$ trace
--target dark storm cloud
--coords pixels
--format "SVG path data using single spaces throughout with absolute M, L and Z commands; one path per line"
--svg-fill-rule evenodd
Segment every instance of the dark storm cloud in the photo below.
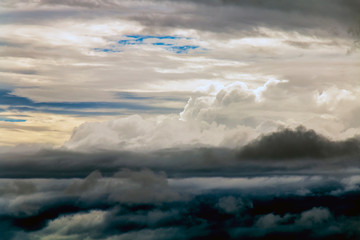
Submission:
M 246 7 L 258 9 L 263 9 L 294 14 L 299 13 L 306 16 L 335 17 L 338 21 L 343 21 L 347 19 L 356 18 L 358 13 L 360 9 L 360 3 L 356 0 L 320 0 L 315 2 L 310 0 L 296 1 L 287 0 L 283 1 L 273 0 L 222 0 L 202 1 L 180 0 L 174 0 L 176 1 L 200 3 L 200 4 L 217 6 L 226 5 L 242 7 Z M 350 16 L 346 14 L 351 14 Z
M 22 178 L 51 177 L 57 178 L 84 177 L 93 171 L 99 170 L 106 176 L 112 175 L 121 168 L 140 169 L 145 167 L 158 171 L 165 171 L 171 176 L 225 176 L 250 175 L 268 173 L 274 173 L 286 170 L 289 173 L 296 173 L 299 169 L 312 171 L 311 167 L 322 168 L 322 171 L 331 170 L 347 166 L 344 162 L 336 161 L 326 163 L 328 164 L 309 161 L 305 162 L 300 162 L 294 161 L 284 164 L 284 161 L 264 161 L 261 165 L 259 161 L 239 161 L 236 157 L 236 152 L 232 150 L 222 149 L 195 149 L 193 150 L 169 150 L 150 153 L 117 152 L 95 153 L 90 154 L 84 153 L 77 153 L 65 151 L 43 151 L 32 154 L 13 154 L 3 155 L 0 165 L 0 177 Z
M 35 192 L 9 191 L 13 194 L 0 197 L 0 214 L 1 226 L 7 226 L 0 234 L 1 239 L 18 239 L 23 234 L 22 239 L 58 234 L 62 236 L 71 236 L 75 239 L 84 239 L 86 235 L 91 239 L 103 239 L 128 235 L 145 236 L 150 239 L 266 239 L 287 237 L 293 239 L 350 239 L 359 237 L 357 221 L 360 210 L 357 203 L 360 199 L 359 188 L 337 187 L 333 186 L 355 181 L 344 178 L 333 178 L 333 182 L 325 181 L 308 185 L 305 192 L 292 193 L 282 184 L 277 184 L 279 192 L 258 190 L 251 194 L 235 187 L 218 190 L 205 190 L 193 188 L 193 194 L 184 198 L 172 198 L 164 195 L 160 201 L 152 199 L 159 195 L 159 191 L 181 193 L 181 189 L 168 184 L 165 173 L 146 170 L 134 171 L 123 169 L 109 178 L 103 177 L 100 171 L 96 171 L 81 179 L 1 180 L 9 185 L 21 181 L 29 181 L 36 186 Z M 256 185 L 250 187 L 255 189 L 262 186 L 257 177 L 250 178 Z M 110 197 L 113 192 L 122 193 L 125 198 L 114 199 Z M 310 181 L 314 178 L 304 178 L 304 181 Z M 4 202 L 8 202 L 8 208 L 4 208 Z M 266 181 L 270 181 L 274 177 L 269 176 Z M 345 191 L 336 191 L 341 188 Z M 289 181 L 289 186 L 294 185 Z
M 14 181 L 7 184 L 2 184 L 0 187 L 0 196 L 7 195 L 24 195 L 31 194 L 36 192 L 36 185 L 30 182 L 18 181 Z
M 360 151 L 360 139 L 354 138 L 343 141 L 332 141 L 318 134 L 312 130 L 307 130 L 303 127 L 299 127 L 295 130 L 287 129 L 264 136 L 250 143 L 241 149 L 239 156 L 242 158 L 259 159 L 282 159 L 305 158 L 330 158 L 339 156 L 354 155 L 359 157 Z
M 259 30 L 260 27 L 264 27 L 274 30 L 281 30 L 293 33 L 298 32 L 308 35 L 315 35 L 325 37 L 351 37 L 348 33 L 349 30 L 358 25 L 358 16 L 359 8 L 356 1 L 341 1 L 337 0 L 323 1 L 262 1 L 238 0 L 240 1 L 198 1 L 177 0 L 173 1 L 163 1 L 174 7 L 177 13 L 168 15 L 164 14 L 145 14 L 133 16 L 130 18 L 140 22 L 151 29 L 155 29 L 154 26 L 188 28 L 225 34 L 229 33 L 247 36 L 263 34 Z
M 336 151 L 320 160 L 312 159 L 293 161 L 270 159 L 274 156 L 266 151 L 267 160 L 242 160 L 237 158 L 237 151 L 228 149 L 171 149 L 148 153 L 116 152 L 80 153 L 61 150 L 45 150 L 31 154 L 3 154 L 0 164 L 0 177 L 28 178 L 30 179 L 0 179 L 0 220 L 5 227 L 0 234 L 1 239 L 23 239 L 50 234 L 72 235 L 76 239 L 84 239 L 85 235 L 93 239 L 104 239 L 108 237 L 133 236 L 145 236 L 151 239 L 268 239 L 355 239 L 359 237 L 358 218 L 360 211 L 358 204 L 360 200 L 358 176 L 347 175 L 345 171 L 359 169 L 359 164 L 356 158 L 349 158 L 348 153 L 358 154 L 355 141 L 334 142 L 318 135 L 313 131 L 299 128 L 295 130 L 286 129 L 261 138 L 257 142 L 277 144 L 290 149 L 298 145 L 309 146 L 309 142 L 321 150 L 331 145 Z M 93 225 L 86 226 L 86 219 L 97 219 Z M 243 149 L 256 146 L 260 149 L 264 145 L 251 143 Z M 246 177 L 239 179 L 225 177 L 242 175 Z M 215 178 L 207 178 L 196 180 L 202 176 L 218 176 Z M 299 157 L 295 147 L 295 157 Z M 348 142 L 352 147 L 345 147 Z M 284 155 L 288 158 L 294 156 Z
M 1 24 L 35 24 L 40 22 L 44 22 L 47 20 L 55 21 L 61 19 L 70 19 L 77 18 L 81 19 L 88 18 L 81 14 L 79 14 L 79 11 L 66 9 L 67 10 L 23 10 L 3 12 L 0 17 Z
M 44 150 L 31 154 L 4 154 L 0 162 L 0 176 L 5 177 L 83 177 L 88 175 L 92 171 L 99 170 L 105 175 L 112 175 L 121 168 L 131 168 L 133 169 L 148 168 L 161 171 L 165 171 L 175 175 L 192 174 L 192 172 L 203 173 L 210 172 L 219 167 L 224 170 L 233 168 L 237 161 L 234 151 L 226 149 L 191 149 L 187 150 L 171 149 L 160 151 L 144 153 L 107 151 L 108 152 L 84 153 L 62 150 Z
M 8 192 L 0 197 L 0 218 L 3 223 L 9 226 L 6 230 L 0 233 L 0 237 L 8 237 L 12 231 L 19 231 L 32 232 L 40 230 L 46 227 L 50 221 L 71 214 L 81 214 L 93 210 L 97 210 L 106 211 L 117 206 L 122 206 L 122 209 L 134 205 L 135 208 L 126 211 L 129 219 L 119 216 L 115 217 L 107 216 L 113 219 L 106 224 L 110 231 L 120 232 L 119 230 L 127 232 L 137 228 L 125 226 L 137 224 L 141 226 L 140 229 L 144 228 L 144 225 L 154 229 L 161 221 L 161 225 L 169 225 L 168 221 L 177 210 L 172 208 L 169 212 L 163 212 L 155 208 L 158 204 L 183 200 L 174 190 L 169 188 L 165 173 L 155 173 L 149 170 L 133 171 L 124 169 L 115 174 L 113 178 L 104 179 L 99 171 L 95 171 L 84 179 L 75 179 L 54 181 L 50 179 L 36 180 L 30 184 L 34 184 L 39 186 L 38 192 L 26 192 L 27 196 L 23 196 L 23 193 L 9 189 L 4 189 Z M 136 205 L 140 209 L 146 209 L 145 216 L 140 216 L 136 211 Z M 14 180 L 2 180 L 2 183 L 9 185 L 13 184 Z M 75 233 L 82 230 L 74 228 Z M 21 185 L 27 182 L 19 180 Z M 155 210 L 152 212 L 147 212 L 151 209 Z M 117 226 L 114 230 L 112 226 Z M 124 225 L 124 229 L 119 227 Z M 18 181 L 14 181 L 18 185 Z
M 70 9 L 56 9 L 16 11 L 9 11 L 2 14 L 3 23 L 25 23 L 37 21 L 47 21 L 65 17 L 70 18 L 88 19 L 93 17 L 104 18 L 111 16 L 137 21 L 147 27 L 144 32 L 161 32 L 161 27 L 170 28 L 177 27 L 219 33 L 246 36 L 265 35 L 258 29 L 264 27 L 274 30 L 287 31 L 291 33 L 298 32 L 308 35 L 335 38 L 355 38 L 355 43 L 359 39 L 357 35 L 359 23 L 358 13 L 360 9 L 358 1 L 354 0 L 327 0 L 313 1 L 309 0 L 301 1 L 252 0 L 221 0 L 199 1 L 189 0 L 155 1 L 161 8 L 154 7 L 154 1 L 143 1 L 135 3 L 136 8 L 118 1 L 54 1 L 41 1 L 37 4 L 57 7 L 66 6 L 74 7 Z M 17 4 L 7 4 L 11 7 Z

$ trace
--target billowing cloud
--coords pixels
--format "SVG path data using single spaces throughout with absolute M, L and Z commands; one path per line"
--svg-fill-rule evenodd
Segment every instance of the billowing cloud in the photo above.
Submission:
M 86 123 L 76 128 L 70 140 L 65 143 L 64 147 L 68 149 L 87 150 L 105 149 L 120 150 L 154 150 L 158 149 L 171 148 L 195 146 L 221 146 L 222 142 L 235 134 L 234 129 L 230 129 L 223 125 L 212 123 L 192 121 L 182 121 L 176 116 L 165 119 L 147 119 L 137 115 L 101 123 Z M 238 133 L 246 139 L 247 132 L 251 132 L 246 127 L 238 126 Z M 239 139 L 240 141 L 244 142 L 244 139 Z M 238 143 L 233 144 L 235 147 Z
M 347 174 L 358 173 L 359 142 L 357 138 L 352 138 L 341 141 L 329 139 L 311 130 L 300 127 L 296 129 L 285 129 L 262 136 L 251 142 L 235 149 L 230 148 L 189 146 L 183 148 L 177 144 L 169 148 L 135 148 L 143 151 L 135 151 L 127 149 L 121 149 L 119 145 L 112 145 L 102 148 L 97 143 L 90 148 L 79 148 L 75 150 L 63 149 L 42 150 L 30 152 L 6 153 L 0 161 L 0 177 L 18 178 L 29 177 L 33 178 L 42 177 L 84 177 L 92 173 L 86 181 L 78 183 L 68 190 L 72 192 L 85 191 L 88 187 L 96 185 L 101 177 L 114 175 L 121 168 L 136 169 L 147 168 L 157 171 L 164 171 L 170 176 L 227 176 L 277 174 L 312 174 L 316 173 L 337 174 L 340 170 Z M 22 185 L 4 185 L 4 189 L 19 191 Z
M 6 239 L 50 237 L 58 238 L 71 236 L 75 239 L 82 239 L 85 235 L 90 239 L 105 239 L 122 238 L 127 239 L 132 236 L 142 236 L 147 232 L 147 239 L 156 239 L 159 233 L 161 239 L 171 239 L 178 235 L 183 239 L 190 239 L 194 237 L 201 237 L 218 236 L 227 239 L 247 238 L 256 239 L 266 239 L 277 236 L 296 237 L 300 236 L 312 239 L 335 237 L 347 238 L 360 236 L 356 226 L 358 210 L 356 204 L 357 190 L 349 188 L 342 192 L 334 190 L 334 182 L 341 185 L 346 182 L 359 182 L 359 178 L 348 179 L 334 177 L 332 182 L 327 181 L 322 176 L 304 176 L 296 180 L 305 182 L 307 191 L 298 191 L 292 178 L 275 176 L 263 178 L 232 178 L 226 179 L 230 184 L 220 189 L 215 186 L 211 188 L 196 187 L 196 179 L 192 178 L 178 179 L 167 179 L 172 181 L 165 189 L 179 193 L 192 192 L 187 198 L 175 199 L 163 198 L 160 202 L 134 201 L 119 202 L 105 197 L 94 198 L 89 195 L 81 197 L 84 192 L 73 195 L 71 199 L 59 198 L 59 194 L 80 181 L 77 179 L 56 179 L 32 180 L 43 195 L 37 195 L 37 200 L 24 198 L 18 207 L 24 208 L 30 204 L 52 199 L 43 203 L 37 215 L 26 211 L 21 215 L 14 215 L 9 208 L 7 212 L 1 212 L 2 226 L 11 226 L 0 234 Z M 122 178 L 129 180 L 126 184 L 128 189 L 132 187 L 132 181 L 138 181 L 153 185 L 154 181 L 146 181 L 149 177 L 157 182 L 165 176 L 148 170 L 134 171 L 124 170 L 119 173 Z M 119 181 L 118 176 L 108 177 L 100 177 L 98 173 L 94 173 L 87 178 L 80 180 L 85 181 L 96 176 L 103 182 L 102 186 L 109 186 L 115 181 Z M 185 188 L 173 182 L 183 182 L 186 180 L 195 183 Z M 1 197 L 2 201 L 16 202 L 21 195 L 15 198 Z M 263 190 L 272 185 L 278 188 L 277 192 Z M 96 183 L 90 191 L 100 194 Z M 139 196 L 144 196 L 141 192 L 147 189 L 138 189 Z M 220 180 L 208 178 L 207 183 Z M 230 183 L 238 181 L 242 186 Z M 348 188 L 343 185 L 340 189 Z M 45 197 L 45 192 L 50 197 Z
M 337 142 L 330 140 L 318 134 L 312 130 L 307 130 L 303 127 L 299 127 L 295 130 L 285 129 L 284 130 L 267 135 L 252 142 L 247 145 L 240 151 L 239 156 L 243 158 L 281 159 L 300 158 L 325 158 L 349 155 L 360 155 L 360 142 L 359 138 L 355 138 Z
M 345 102 L 355 105 L 356 96 L 349 91 L 344 90 L 339 91 L 332 87 L 320 95 L 316 92 L 299 97 L 290 96 L 288 88 L 289 81 L 270 78 L 261 85 L 255 88 L 251 88 L 244 82 L 236 82 L 223 86 L 211 86 L 207 89 L 196 92 L 188 101 L 180 115 L 165 115 L 154 117 L 139 115 L 132 115 L 104 122 L 87 122 L 74 129 L 71 138 L 63 146 L 68 149 L 87 150 L 94 151 L 103 149 L 122 150 L 150 150 L 196 146 L 209 146 L 233 148 L 243 146 L 262 134 L 270 133 L 285 127 L 295 128 L 300 125 L 314 129 L 326 137 L 341 140 L 355 136 L 360 133 L 359 128 L 352 127 L 348 124 L 354 116 L 351 111 L 342 109 L 341 105 Z M 333 155 L 335 154 L 330 150 L 318 145 L 325 141 L 319 136 L 311 136 L 310 132 L 306 135 L 304 130 L 297 130 L 297 133 L 288 132 L 289 138 L 301 142 L 296 145 L 306 144 L 297 150 L 308 156 L 318 155 L 315 157 Z M 356 150 L 356 146 L 347 149 L 346 145 L 356 145 L 356 140 L 349 140 L 346 144 L 337 147 L 335 152 L 340 151 L 340 155 L 350 150 L 349 154 Z M 305 149 L 310 147 L 319 153 L 310 153 Z M 287 103 L 283 103 L 287 97 L 293 98 Z M 289 113 L 294 114 L 290 120 L 286 117 Z M 289 152 L 295 153 L 292 147 Z M 342 123 L 340 119 L 348 119 Z M 308 139 L 301 139 L 301 135 Z M 291 141 L 283 140 L 290 144 Z M 304 115 L 303 111 L 308 111 Z M 285 130 L 284 135 L 288 134 Z M 336 98 L 331 96 L 335 94 Z

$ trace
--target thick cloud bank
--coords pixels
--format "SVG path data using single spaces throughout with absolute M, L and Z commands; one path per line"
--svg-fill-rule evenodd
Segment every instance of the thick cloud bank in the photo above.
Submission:
M 301 176 L 274 176 L 223 178 L 168 178 L 164 172 L 156 172 L 146 169 L 135 171 L 127 169 L 122 169 L 111 176 L 105 177 L 98 171 L 94 171 L 84 178 L 58 179 L 49 178 L 37 179 L 0 179 L 0 201 L 1 239 L 77 239 L 180 239 L 357 239 L 360 235 L 358 222 L 360 211 L 358 204 L 360 197 L 359 190 L 360 179 L 358 175 L 338 177 L 321 175 Z
M 242 148 L 239 155 L 242 158 L 251 158 L 274 159 L 308 158 L 325 158 L 350 155 L 355 155 L 359 156 L 360 152 L 360 138 L 352 138 L 345 141 L 337 141 L 339 142 L 332 141 L 318 134 L 312 130 L 307 130 L 303 127 L 299 127 L 295 130 L 287 129 L 264 136 L 250 143 Z
M 62 149 L 44 150 L 30 154 L 21 152 L 4 154 L 0 162 L 0 238 L 5 240 L 60 239 L 87 239 L 91 240 L 106 239 L 165 239 L 320 239 L 359 239 L 360 163 L 359 140 L 332 141 L 314 131 L 299 127 L 294 129 L 284 129 L 262 136 L 239 149 L 217 148 L 173 148 L 141 152 L 127 151 L 111 151 L 79 152 Z
M 339 141 L 331 140 L 312 130 L 308 130 L 301 126 L 295 129 L 283 129 L 259 137 L 239 148 L 200 147 L 195 144 L 186 148 L 182 148 L 178 145 L 164 149 L 159 149 L 143 151 L 136 151 L 122 150 L 120 147 L 116 150 L 107 150 L 98 145 L 98 138 L 95 144 L 89 146 L 100 147 L 94 151 L 77 151 L 65 149 L 40 150 L 32 153 L 20 152 L 3 154 L 0 164 L 0 177 L 13 178 L 22 178 L 53 177 L 57 178 L 84 177 L 93 171 L 99 170 L 106 176 L 112 175 L 120 168 L 140 169 L 145 167 L 158 171 L 164 171 L 170 176 L 188 177 L 207 176 L 227 176 L 277 174 L 311 174 L 319 172 L 330 174 L 338 174 L 352 172 L 358 172 L 360 165 L 360 140 L 355 138 Z M 111 149 L 116 149 L 116 145 L 110 145 Z M 236 139 L 234 139 L 234 145 L 236 145 Z

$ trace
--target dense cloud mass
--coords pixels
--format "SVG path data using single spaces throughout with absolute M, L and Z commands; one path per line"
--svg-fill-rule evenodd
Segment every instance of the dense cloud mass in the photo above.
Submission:
M 270 134 L 252 142 L 244 147 L 240 152 L 239 156 L 243 158 L 252 158 L 275 159 L 307 158 L 327 158 L 350 155 L 351 156 L 355 155 L 359 156 L 360 152 L 360 138 L 354 138 L 343 141 L 336 142 L 329 140 L 312 130 L 307 130 L 303 127 L 299 127 L 294 130 L 286 129 L 282 131 Z
M 164 173 L 144 169 L 139 171 L 123 169 L 109 177 L 103 177 L 99 171 L 92 172 L 86 178 L 14 180 L 10 179 L 2 179 L 0 218 L 2 230 L 0 236 L 4 239 L 40 239 L 46 237 L 80 239 L 212 239 L 303 239 L 355 239 L 359 237 L 358 216 L 360 210 L 358 206 L 360 180 L 358 176 L 337 177 L 321 175 L 305 176 L 277 176 L 236 178 L 167 178 Z M 33 185 L 33 191 L 24 192 L 20 190 L 22 184 Z
M 106 151 L 89 153 L 60 150 L 44 150 L 31 154 L 9 153 L 1 159 L 0 201 L 1 239 L 41 239 L 47 237 L 53 238 L 90 239 L 287 239 L 357 239 L 360 235 L 358 225 L 360 210 L 357 203 L 360 199 L 359 156 L 359 140 L 333 141 L 303 127 L 299 127 L 294 130 L 286 129 L 261 137 L 238 150 L 215 148 L 170 149 L 145 152 Z

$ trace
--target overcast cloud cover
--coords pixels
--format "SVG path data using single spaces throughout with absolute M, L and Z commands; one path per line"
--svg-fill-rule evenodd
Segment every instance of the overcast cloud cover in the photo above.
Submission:
M 360 132 L 360 2 L 356 0 L 281 1 L 277 0 L 53 0 L 2 0 L 0 7 L 0 239 L 10 240 L 95 239 L 359 239 Z

